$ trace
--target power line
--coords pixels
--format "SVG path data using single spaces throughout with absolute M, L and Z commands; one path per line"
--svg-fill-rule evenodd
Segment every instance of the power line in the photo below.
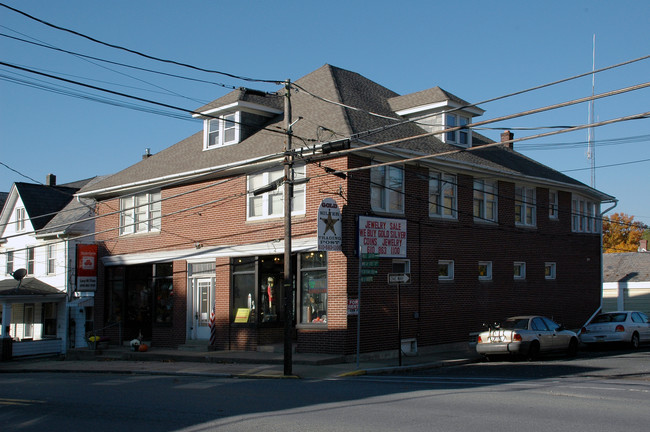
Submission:
M 55 29 L 73 34 L 99 44 L 112 48 L 125 51 L 148 59 L 171 64 L 209 73 L 217 74 L 240 80 L 252 82 L 258 82 L 278 84 L 282 84 L 284 80 L 268 80 L 256 79 L 237 75 L 221 71 L 208 69 L 168 59 L 165 59 L 153 56 L 128 48 L 118 45 L 102 41 L 76 31 L 53 24 L 41 19 L 35 17 L 27 13 L 0 2 L 0 6 L 4 7 L 28 18 Z
M 142 71 L 161 75 L 200 83 L 213 85 L 232 90 L 237 90 L 236 86 L 195 78 L 174 74 L 136 66 L 87 55 L 76 52 L 63 49 L 49 45 L 34 42 L 12 36 L 0 32 L 0 36 L 14 39 L 23 42 L 73 55 L 79 57 L 90 59 L 124 67 Z

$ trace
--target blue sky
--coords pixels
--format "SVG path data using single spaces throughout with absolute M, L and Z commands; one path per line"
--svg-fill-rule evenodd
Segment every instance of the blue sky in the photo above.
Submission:
M 4 4 L 51 23 L 114 44 L 155 56 L 223 72 L 265 80 L 295 80 L 327 63 L 356 72 L 402 95 L 438 86 L 468 101 L 479 102 L 591 71 L 593 40 L 596 36 L 596 69 L 650 55 L 650 2 L 544 1 L 455 2 L 425 1 L 238 1 L 96 1 L 0 0 Z M 160 110 L 152 106 L 111 95 L 117 106 L 94 101 L 100 93 L 0 65 L 0 191 L 8 191 L 14 181 L 44 182 L 47 173 L 54 173 L 60 183 L 116 172 L 140 160 L 146 148 L 156 153 L 201 129 L 202 124 L 178 112 L 164 110 L 169 116 L 125 108 L 124 103 Z M 0 6 L 0 61 L 29 69 L 192 110 L 229 92 L 229 88 L 147 73 L 34 46 L 8 37 L 14 37 L 117 62 L 232 86 L 274 90 L 278 87 L 202 73 L 145 59 L 46 26 Z M 650 224 L 650 118 L 623 122 L 595 129 L 596 188 L 620 200 L 614 211 L 635 216 L 635 220 Z M 587 157 L 587 130 L 514 144 L 519 152 L 591 185 L 591 162 Z M 591 95 L 591 75 L 551 87 L 480 105 L 486 111 L 482 119 L 490 119 Z M 547 132 L 554 126 L 576 126 L 588 123 L 588 104 L 584 104 L 487 126 L 513 129 L 516 138 Z M 650 88 L 595 101 L 595 119 L 603 121 L 650 111 Z M 596 74 L 595 93 L 601 93 L 650 81 L 650 60 L 644 60 Z M 479 131 L 498 141 L 500 128 Z M 81 97 L 70 97 L 70 92 L 82 92 Z M 57 91 L 43 91 L 43 84 Z

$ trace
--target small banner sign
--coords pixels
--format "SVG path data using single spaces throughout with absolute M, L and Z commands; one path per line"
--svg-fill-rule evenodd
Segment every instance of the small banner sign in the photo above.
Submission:
M 97 271 L 98 249 L 96 244 L 78 244 L 76 249 L 77 253 L 77 262 L 76 266 L 77 278 L 77 292 L 94 292 L 97 288 Z
M 318 247 L 318 251 L 338 251 L 342 250 L 342 231 L 341 212 L 335 200 L 331 198 L 325 198 L 321 203 L 318 210 L 318 225 L 317 229 Z

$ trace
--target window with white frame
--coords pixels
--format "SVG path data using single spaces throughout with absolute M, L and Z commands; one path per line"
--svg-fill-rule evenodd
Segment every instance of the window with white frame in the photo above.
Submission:
M 373 210 L 384 212 L 397 213 L 404 213 L 404 172 L 401 167 L 393 166 L 377 166 L 370 169 L 371 181 L 370 189 L 371 195 L 371 206 Z
M 284 167 L 281 166 L 272 170 L 249 175 L 247 179 L 248 185 L 247 219 L 252 220 L 273 217 L 280 217 L 284 215 L 284 187 L 281 183 L 284 176 Z M 305 214 L 305 192 L 306 188 L 305 183 L 293 185 L 293 196 L 291 202 L 292 214 Z M 306 168 L 303 164 L 293 167 L 293 176 L 294 182 L 305 179 L 306 175 Z M 279 186 L 275 189 L 256 195 L 252 192 L 275 182 Z
M 479 273 L 478 279 L 481 280 L 492 280 L 492 262 L 490 261 L 479 261 L 478 266 L 478 275 Z
M 438 280 L 454 280 L 454 260 L 438 260 Z
M 514 262 L 514 279 L 517 280 L 522 280 L 526 279 L 526 263 L 524 262 Z
M 145 192 L 125 197 L 120 198 L 120 235 L 139 233 L 156 232 L 160 231 L 161 227 L 161 191 L 155 191 L 153 192 Z
M 515 221 L 516 225 L 532 227 L 536 226 L 536 203 L 535 188 L 521 185 L 515 185 Z
M 482 221 L 497 222 L 497 181 L 475 180 L 473 193 L 474 197 L 473 208 L 473 215 L 475 219 Z
M 14 252 L 13 250 L 10 250 L 6 251 L 6 274 L 10 275 L 13 273 L 14 269 Z
M 410 259 L 393 259 L 392 262 L 392 273 L 399 273 L 406 274 L 411 272 L 410 267 Z
M 204 149 L 209 149 L 213 148 L 237 143 L 239 141 L 240 133 L 240 112 L 236 112 L 220 116 L 222 117 L 206 120 L 205 131 L 205 140 Z
M 56 244 L 48 244 L 47 247 L 47 274 L 55 274 L 56 272 Z
M 25 208 L 20 207 L 15 209 L 15 227 L 16 231 L 23 231 L 25 230 L 25 226 L 26 216 Z
M 455 219 L 457 216 L 457 195 L 456 176 L 432 171 L 429 174 L 429 216 Z
M 32 275 L 36 274 L 35 273 L 35 248 L 33 247 L 27 247 L 26 250 L 26 266 L 27 274 Z
M 549 190 L 549 218 L 555 220 L 559 219 L 559 207 L 558 192 L 554 190 Z
M 572 232 L 595 233 L 600 233 L 602 228 L 600 219 L 598 216 L 600 210 L 599 204 L 579 196 L 574 196 L 572 199 Z
M 545 279 L 548 280 L 552 280 L 556 279 L 556 263 L 554 262 L 546 262 L 545 265 Z
M 464 147 L 469 147 L 471 144 L 471 134 L 469 129 L 461 129 L 454 131 L 446 132 L 445 137 L 445 142 L 460 145 Z M 463 127 L 470 124 L 470 118 L 465 116 L 455 114 L 445 113 L 445 128 L 451 128 L 459 126 Z

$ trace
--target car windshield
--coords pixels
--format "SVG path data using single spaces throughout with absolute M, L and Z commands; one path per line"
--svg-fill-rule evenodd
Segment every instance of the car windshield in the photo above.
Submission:
M 507 330 L 524 329 L 528 329 L 528 324 L 529 318 L 509 318 L 501 323 L 500 328 Z
M 605 313 L 607 314 L 602 314 L 597 316 L 593 319 L 592 323 L 599 323 L 620 322 L 624 322 L 626 318 L 627 314 L 625 313 Z

